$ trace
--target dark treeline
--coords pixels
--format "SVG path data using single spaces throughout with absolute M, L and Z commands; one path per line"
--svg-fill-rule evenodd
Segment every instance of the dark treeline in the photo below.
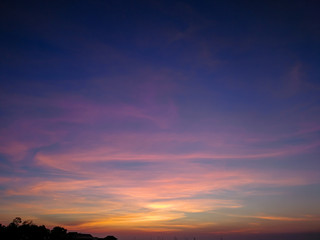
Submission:
M 30 220 L 24 221 L 19 217 L 17 217 L 7 226 L 0 224 L 0 239 L 3 240 L 81 240 L 117 240 L 117 238 L 113 236 L 108 236 L 104 238 L 98 238 L 94 237 L 89 234 L 83 234 L 75 232 L 68 232 L 65 228 L 58 226 L 54 227 L 52 230 L 48 229 L 43 225 L 39 226 L 35 224 Z

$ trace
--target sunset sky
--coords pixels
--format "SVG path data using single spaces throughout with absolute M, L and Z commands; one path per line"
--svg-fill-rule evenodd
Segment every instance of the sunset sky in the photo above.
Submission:
M 299 1 L 280 0 L 260 1 L 167 1 L 155 0 L 119 1 L 113 0 L 25 1 L 5 0 L 0 5 L 0 223 L 8 224 L 17 216 L 51 227 L 59 225 L 71 231 L 85 232 L 97 236 L 115 235 L 123 239 L 133 240 L 132 236 L 172 236 L 216 236 L 220 235 L 315 232 L 320 230 L 320 2 L 311 0 Z

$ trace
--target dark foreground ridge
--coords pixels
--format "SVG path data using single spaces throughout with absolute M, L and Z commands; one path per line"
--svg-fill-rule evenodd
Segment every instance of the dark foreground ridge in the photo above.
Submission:
M 55 227 L 51 230 L 47 228 L 43 225 L 39 226 L 35 224 L 30 220 L 24 221 L 19 217 L 17 217 L 7 226 L 0 224 L 0 240 L 119 240 L 115 237 L 110 235 L 103 238 L 94 237 L 90 234 L 79 233 L 75 232 L 68 232 L 65 228 L 58 226 Z M 265 234 L 230 234 L 222 236 L 217 234 L 207 237 L 201 238 L 208 240 L 276 240 L 320 240 L 320 232 L 307 232 L 303 233 L 273 233 Z M 168 240 L 168 238 L 161 238 L 157 238 L 163 240 Z M 178 238 L 174 236 L 173 240 L 178 240 Z M 193 240 L 200 239 L 194 237 Z M 187 237 L 182 239 L 188 239 Z
M 21 222 L 23 220 L 19 217 L 17 217 L 7 226 L 0 224 L 0 239 L 3 240 L 117 240 L 117 238 L 113 236 L 107 236 L 104 238 L 99 238 L 91 236 L 93 235 L 74 232 L 67 232 L 67 229 L 59 226 L 54 227 L 52 230 L 48 229 L 43 225 L 40 226 L 33 224 L 33 222 L 29 220 Z

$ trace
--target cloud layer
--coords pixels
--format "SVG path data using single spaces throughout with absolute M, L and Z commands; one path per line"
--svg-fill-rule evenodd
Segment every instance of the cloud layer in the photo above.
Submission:
M 319 18 L 307 5 L 302 8 L 309 15 L 293 18 L 300 7 L 268 4 L 268 9 L 252 2 L 253 13 L 234 2 L 236 11 L 226 4 L 198 4 L 154 2 L 130 4 L 126 8 L 111 0 L 109 5 L 105 3 L 59 7 L 54 3 L 31 6 L 15 6 L 9 3 L 5 6 L 11 14 L 2 13 L 6 25 L 0 25 L 4 34 L 5 57 L 0 94 L 0 203 L 0 223 L 8 223 L 16 216 L 33 219 L 37 223 L 50 226 L 61 225 L 70 230 L 90 232 L 103 236 L 106 232 L 124 235 L 165 232 L 175 235 L 191 232 L 201 234 L 292 232 L 316 231 L 320 222 L 319 161 L 320 131 L 318 63 L 314 53 L 305 48 L 306 44 L 313 50 L 319 37 L 311 17 Z

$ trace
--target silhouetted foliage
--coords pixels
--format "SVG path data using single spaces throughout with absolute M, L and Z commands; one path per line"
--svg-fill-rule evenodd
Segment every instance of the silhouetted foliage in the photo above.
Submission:
M 0 224 L 0 239 L 3 240 L 81 240 L 117 240 L 117 238 L 113 236 L 108 236 L 104 238 L 95 238 L 88 234 L 84 234 L 73 232 L 67 233 L 67 229 L 59 226 L 54 227 L 51 231 L 44 226 L 45 225 L 39 226 L 35 225 L 31 220 L 22 221 L 21 217 L 17 217 L 7 226 Z
M 22 220 L 20 217 L 15 217 L 17 218 L 13 219 L 12 224 L 11 222 L 9 226 L 16 227 L 17 227 L 21 224 Z
M 105 240 L 117 240 L 117 238 L 113 236 L 108 236 L 103 239 Z
M 5 240 L 48 240 L 49 238 L 50 230 L 48 229 L 44 226 L 38 226 L 32 223 L 33 222 L 29 220 L 22 222 L 22 218 L 16 217 L 6 228 L 5 226 L 1 224 L 0 229 L 0 239 Z
M 67 231 L 66 229 L 62 227 L 57 226 L 55 227 L 51 230 L 50 239 L 51 240 L 65 240 L 67 236 Z
M 4 235 L 6 230 L 6 227 L 4 225 L 0 224 L 0 237 Z

